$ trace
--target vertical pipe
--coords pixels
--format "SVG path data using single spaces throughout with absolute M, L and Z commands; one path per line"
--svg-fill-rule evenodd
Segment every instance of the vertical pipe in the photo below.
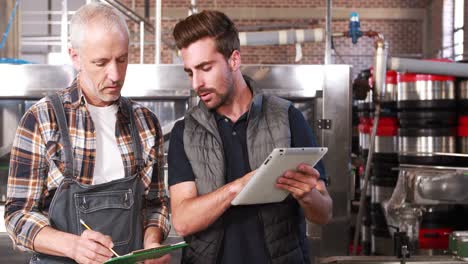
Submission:
M 144 62 L 144 21 L 141 21 L 140 24 L 140 64 L 143 64 Z
M 157 65 L 161 63 L 161 40 L 162 30 L 161 23 L 162 15 L 161 17 L 162 9 L 162 1 L 160 0 L 156 0 L 155 11 L 155 64 L 157 64 Z
M 67 0 L 62 0 L 62 7 L 61 26 L 61 52 L 64 57 L 68 54 L 68 15 Z
M 374 72 L 374 78 L 375 82 L 374 89 L 374 102 L 375 108 L 373 125 L 369 145 L 369 149 L 364 178 L 364 185 L 361 190 L 361 194 L 356 222 L 353 244 L 353 255 L 356 255 L 359 235 L 361 226 L 362 217 L 365 207 L 365 196 L 368 186 L 370 175 L 370 171 L 374 150 L 376 133 L 379 121 L 381 96 L 385 88 L 387 60 L 387 45 L 383 38 L 380 34 L 379 37 L 375 42 Z
M 148 19 L 150 16 L 150 5 L 149 0 L 145 0 L 144 3 L 144 9 L 145 19 Z
M 48 0 L 47 3 L 47 12 L 48 10 L 47 17 L 47 21 L 49 22 L 47 26 L 47 34 L 48 36 L 52 36 L 52 23 L 50 23 L 52 20 L 52 0 Z M 48 52 L 52 51 L 51 50 L 51 46 L 48 46 Z
M 198 13 L 197 6 L 197 1 L 195 0 L 190 0 L 190 4 L 189 13 L 188 12 L 189 16 L 190 16 L 190 15 Z
M 332 64 L 331 57 L 331 48 L 332 34 L 331 29 L 332 11 L 331 13 L 332 5 L 332 0 L 327 0 L 326 3 L 326 32 L 325 49 L 324 64 Z
M 375 43 L 375 47 L 376 53 L 374 59 L 374 77 L 375 83 L 374 96 L 378 101 L 376 102 L 380 103 L 381 96 L 384 92 L 386 83 L 387 59 L 387 50 L 388 46 L 386 42 L 384 41 L 383 37 L 379 37 Z

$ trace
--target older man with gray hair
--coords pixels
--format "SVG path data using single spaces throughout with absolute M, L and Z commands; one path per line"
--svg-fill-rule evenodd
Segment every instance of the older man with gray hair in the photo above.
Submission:
M 133 250 L 158 246 L 169 233 L 168 201 L 163 182 L 163 139 L 158 119 L 150 110 L 120 95 L 128 63 L 129 32 L 125 20 L 111 7 L 105 4 L 91 3 L 80 8 L 75 14 L 71 22 L 71 45 L 69 53 L 78 75 L 70 87 L 42 99 L 28 110 L 23 117 L 18 128 L 11 152 L 5 219 L 7 230 L 15 246 L 20 249 L 35 252 L 30 263 L 101 263 L 112 257 L 114 250 L 118 254 L 125 254 Z M 156 263 L 169 263 L 170 255 L 150 261 Z M 93 230 L 88 230 L 82 222 L 86 223 Z

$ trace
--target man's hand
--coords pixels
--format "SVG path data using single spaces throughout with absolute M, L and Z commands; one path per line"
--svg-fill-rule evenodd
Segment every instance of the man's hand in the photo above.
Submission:
M 168 254 L 156 259 L 149 259 L 144 261 L 144 264 L 169 264 L 171 259 L 171 255 L 169 254 Z M 144 247 L 145 249 L 150 248 L 157 247 L 161 245 L 158 243 L 150 243 Z
M 240 178 L 233 182 L 233 184 L 231 188 L 231 191 L 237 194 L 241 191 L 252 177 L 256 172 L 256 170 L 254 170 L 246 174 Z
M 278 178 L 277 182 L 276 187 L 289 191 L 293 197 L 301 203 L 308 203 L 312 202 L 312 196 L 311 194 L 317 186 L 317 182 L 320 176 L 319 172 L 311 166 L 307 164 L 300 164 L 295 171 L 289 171 L 285 172 L 282 176 Z
M 144 249 L 152 248 L 156 247 L 161 246 L 160 241 L 162 241 L 162 233 L 161 231 L 158 227 L 152 226 L 145 229 L 144 238 Z M 171 257 L 170 253 L 156 259 L 149 259 L 144 261 L 144 264 L 169 264 Z
M 81 235 L 74 240 L 71 252 L 69 252 L 72 259 L 79 263 L 102 263 L 106 261 L 112 257 L 113 253 L 108 249 L 114 247 L 111 237 L 95 231 L 89 230 L 85 230 Z
M 299 204 L 304 210 L 305 215 L 308 220 L 314 223 L 322 225 L 328 223 L 332 216 L 332 208 L 333 202 L 327 191 L 325 183 L 319 179 L 320 175 L 318 171 L 308 164 L 300 164 L 295 171 L 287 171 L 282 176 L 277 179 L 276 187 L 289 191 L 293 197 L 297 200 Z

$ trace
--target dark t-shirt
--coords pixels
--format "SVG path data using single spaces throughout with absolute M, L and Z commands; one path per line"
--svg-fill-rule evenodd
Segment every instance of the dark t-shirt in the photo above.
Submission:
M 263 237 L 262 228 L 258 216 L 259 209 L 262 205 L 233 206 L 226 210 L 222 217 L 225 230 L 222 251 L 219 257 L 219 262 L 225 264 L 236 263 L 270 263 Z M 234 123 L 227 118 L 219 115 L 215 113 L 218 130 L 221 136 L 225 155 L 226 177 L 226 182 L 231 182 L 241 177 L 252 170 L 249 164 L 246 139 L 247 121 L 247 112 L 243 115 Z M 170 186 L 187 181 L 194 181 L 195 177 L 190 164 L 184 150 L 183 140 L 184 120 L 176 122 L 171 134 L 168 157 L 169 174 L 168 181 Z M 315 147 L 316 143 L 312 130 L 305 120 L 301 112 L 292 105 L 289 109 L 289 118 L 291 134 L 291 147 Z M 324 167 L 320 161 L 315 167 L 320 173 L 322 179 L 325 180 Z

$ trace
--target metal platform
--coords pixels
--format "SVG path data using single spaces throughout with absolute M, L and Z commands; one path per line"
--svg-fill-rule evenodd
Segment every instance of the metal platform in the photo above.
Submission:
M 320 264 L 400 264 L 404 263 L 413 264 L 450 264 L 454 264 L 467 263 L 450 256 L 413 256 L 410 258 L 404 260 L 391 256 L 339 256 L 337 257 L 331 257 L 320 259 Z

